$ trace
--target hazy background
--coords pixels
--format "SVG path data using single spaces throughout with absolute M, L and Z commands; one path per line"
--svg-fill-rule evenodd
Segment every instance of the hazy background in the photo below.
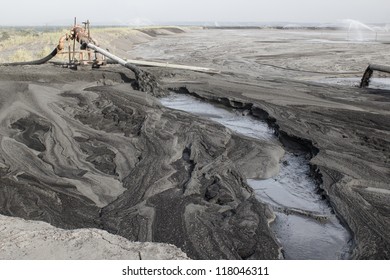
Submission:
M 196 22 L 205 22 L 218 24 L 225 22 L 290 22 L 313 23 L 333 23 L 343 19 L 354 19 L 366 23 L 390 23 L 390 0 L 247 0 L 110 0 L 106 1 L 74 0 L 57 1 L 49 0 L 0 0 L 0 5 L 2 13 L 0 19 L 0 25 L 71 25 L 75 16 L 81 21 L 89 18 L 93 24 L 111 24 L 130 25 Z

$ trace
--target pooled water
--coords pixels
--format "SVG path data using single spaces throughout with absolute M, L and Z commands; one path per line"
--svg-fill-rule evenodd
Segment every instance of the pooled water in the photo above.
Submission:
M 218 107 L 212 104 L 200 101 L 188 95 L 181 94 L 179 95 L 173 95 L 160 99 L 160 101 L 164 106 L 194 114 L 220 123 L 238 133 L 254 138 L 275 141 L 275 137 L 272 129 L 271 129 L 264 123 L 250 116 L 244 116 L 238 112 L 229 111 L 221 107 Z
M 283 248 L 285 259 L 338 259 L 346 257 L 349 247 L 348 243 L 350 236 L 348 232 L 340 223 L 325 200 L 317 193 L 317 186 L 310 174 L 310 167 L 304 153 L 299 154 L 286 152 L 280 164 L 280 174 L 266 180 L 247 180 L 248 184 L 253 188 L 258 199 L 272 207 L 276 215 L 276 219 L 271 226 Z M 263 122 L 250 116 L 245 116 L 239 112 L 222 108 L 196 99 L 187 95 L 173 95 L 159 100 L 163 105 L 170 108 L 180 110 L 206 118 L 224 125 L 237 133 L 256 139 L 278 142 L 272 130 Z

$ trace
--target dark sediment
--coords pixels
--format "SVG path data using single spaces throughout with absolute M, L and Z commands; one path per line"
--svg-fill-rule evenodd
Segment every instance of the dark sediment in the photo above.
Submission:
M 163 108 L 151 95 L 133 90 L 128 82 L 135 78 L 120 73 L 121 68 L 113 67 L 106 70 L 77 71 L 77 76 L 74 71 L 46 65 L 14 68 L 1 67 L 1 151 L 0 214 L 48 222 L 57 227 L 71 229 L 92 227 L 104 229 L 133 241 L 152 241 L 170 243 L 178 246 L 192 258 L 203 259 L 274 259 L 279 257 L 279 247 L 267 224 L 272 215 L 267 207 L 256 200 L 251 189 L 247 186 L 235 162 L 229 156 L 230 151 L 238 150 L 262 153 L 264 148 L 259 144 L 248 145 L 222 126 L 204 121 L 190 115 Z
M 173 91 L 190 94 L 208 101 L 220 103 L 233 108 L 249 110 L 253 115 L 269 122 L 271 126 L 275 127 L 281 141 L 290 149 L 296 147 L 307 149 L 312 155 L 311 163 L 313 174 L 320 183 L 325 195 L 344 224 L 351 230 L 353 237 L 351 257 L 355 259 L 390 259 L 389 211 L 390 195 L 390 169 L 389 165 L 390 151 L 389 133 L 390 129 L 389 118 L 386 112 L 389 108 L 390 96 L 386 90 L 365 90 L 278 79 L 264 80 L 256 86 L 248 80 L 246 85 L 241 76 L 239 84 L 230 77 L 223 75 L 214 80 L 201 75 L 192 78 L 197 82 L 180 83 L 173 79 L 166 83 Z M 290 92 L 287 98 L 284 92 Z

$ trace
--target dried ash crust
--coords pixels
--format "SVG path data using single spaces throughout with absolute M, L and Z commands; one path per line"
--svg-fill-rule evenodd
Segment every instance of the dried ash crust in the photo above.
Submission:
M 69 259 L 78 260 L 82 259 L 87 260 L 95 259 L 114 260 L 153 260 L 157 259 L 162 260 L 188 260 L 188 257 L 183 252 L 173 245 L 147 242 L 146 243 L 136 242 L 132 242 L 122 237 L 97 229 L 87 229 L 65 230 L 54 227 L 46 223 L 37 221 L 27 221 L 22 219 L 0 215 L 0 238 L 2 241 L 0 245 L 0 259 L 4 259 L 29 260 L 33 259 L 50 260 Z

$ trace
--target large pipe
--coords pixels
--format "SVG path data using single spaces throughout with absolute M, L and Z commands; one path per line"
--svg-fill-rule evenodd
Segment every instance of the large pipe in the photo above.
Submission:
M 127 63 L 126 61 L 97 46 L 93 43 L 93 41 L 85 32 L 84 28 L 83 28 L 79 26 L 75 26 L 72 30 L 71 34 L 74 39 L 78 41 L 81 45 L 81 49 L 85 49 L 87 48 L 92 49 L 101 54 L 107 57 L 123 66 L 128 68 L 126 65 Z M 134 69 L 137 71 L 140 69 Z M 132 68 L 129 68 L 129 69 L 133 70 Z
M 134 72 L 136 79 L 136 88 L 142 91 L 146 92 L 150 92 L 157 96 L 163 95 L 163 91 L 164 92 L 156 80 L 151 74 L 147 72 L 142 70 L 134 65 L 126 61 L 95 45 L 91 43 L 86 43 L 86 48 L 92 49 L 101 54 L 107 57 Z
M 85 49 L 87 48 L 92 49 L 101 54 L 107 57 L 134 72 L 136 79 L 136 88 L 142 91 L 146 92 L 150 92 L 157 96 L 164 94 L 164 91 L 157 82 L 156 80 L 150 73 L 143 71 L 135 65 L 128 62 L 93 44 L 95 42 L 86 34 L 85 29 L 79 26 L 75 26 L 71 32 L 71 38 L 77 40 L 81 45 L 81 49 Z
M 135 72 L 136 74 L 142 72 L 139 68 L 121 58 L 116 56 L 105 50 L 91 43 L 87 43 L 86 46 L 87 48 L 92 49 L 101 54 L 107 57 L 121 65 Z
M 0 64 L 2 66 L 12 66 L 29 65 L 38 65 L 43 64 L 50 60 L 57 55 L 58 51 L 58 50 L 56 47 L 50 54 L 45 57 L 38 60 L 23 62 L 22 62 L 4 63 Z
M 168 63 L 156 62 L 145 61 L 139 60 L 124 60 L 114 55 L 103 49 L 98 47 L 93 44 L 89 43 L 88 42 L 87 47 L 96 51 L 102 54 L 125 67 L 126 67 L 134 71 L 132 68 L 134 68 L 134 65 L 149 66 L 161 67 L 177 69 L 189 70 L 207 73 L 215 74 L 220 73 L 220 71 L 209 68 L 192 66 L 172 64 Z M 128 67 L 133 67 L 131 68 Z
M 386 73 L 390 73 L 390 67 L 388 66 L 372 64 L 370 64 L 365 71 L 361 80 L 360 87 L 363 88 L 368 87 L 372 76 L 374 71 L 384 72 Z
M 126 61 L 129 63 L 136 65 L 142 66 L 146 66 L 159 67 L 177 69 L 188 70 L 205 73 L 214 74 L 218 74 L 222 72 L 220 71 L 215 69 L 203 67 L 193 66 L 181 65 L 177 64 L 173 64 L 166 62 L 160 62 L 137 60 L 131 60 L 127 59 Z
M 0 64 L 0 65 L 5 66 L 10 66 L 29 65 L 38 65 L 43 64 L 49 61 L 50 60 L 63 50 L 64 46 L 64 41 L 67 40 L 67 36 L 66 35 L 61 37 L 58 44 L 56 48 L 52 50 L 52 52 L 43 58 L 37 60 L 24 62 L 4 63 Z

